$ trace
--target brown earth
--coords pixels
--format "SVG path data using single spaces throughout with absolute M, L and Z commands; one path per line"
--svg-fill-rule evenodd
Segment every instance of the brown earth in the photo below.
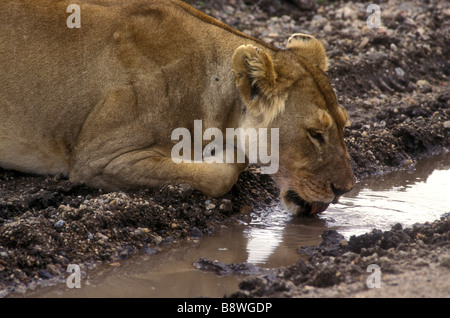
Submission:
M 417 159 L 446 151 L 450 143 L 449 93 L 448 78 L 450 70 L 449 27 L 450 6 L 445 0 L 423 1 L 391 1 L 381 6 L 381 27 L 375 30 L 366 26 L 368 14 L 362 4 L 300 0 L 283 1 L 247 0 L 222 0 L 218 1 L 190 1 L 194 6 L 242 31 L 281 47 L 291 34 L 297 32 L 309 33 L 323 40 L 330 59 L 329 75 L 340 102 L 348 111 L 352 124 L 345 133 L 353 170 L 358 179 L 399 169 L 412 169 Z M 269 177 L 257 173 L 258 169 L 252 167 L 243 173 L 231 192 L 219 199 L 208 198 L 186 186 L 168 186 L 160 191 L 144 190 L 130 193 L 116 192 L 108 193 L 74 184 L 64 178 L 35 176 L 0 169 L 0 297 L 17 295 L 37 286 L 44 286 L 56 283 L 66 276 L 65 270 L 70 263 L 85 264 L 89 268 L 101 262 L 116 262 L 127 258 L 133 253 L 155 253 L 163 246 L 185 240 L 198 239 L 220 229 L 224 222 L 236 219 L 247 219 L 251 210 L 277 200 L 278 190 Z M 406 230 L 397 225 L 392 231 L 383 233 L 377 231 L 346 241 L 335 232 L 324 232 L 322 245 L 308 250 L 310 257 L 289 268 L 280 269 L 270 275 L 246 278 L 233 297 L 272 297 L 425 296 L 446 297 L 450 296 L 449 261 L 450 222 L 448 218 Z M 368 290 L 365 284 L 367 264 L 383 264 L 383 280 L 389 288 Z M 412 281 L 410 277 L 418 277 L 426 282 Z M 414 283 L 417 288 L 406 288 Z

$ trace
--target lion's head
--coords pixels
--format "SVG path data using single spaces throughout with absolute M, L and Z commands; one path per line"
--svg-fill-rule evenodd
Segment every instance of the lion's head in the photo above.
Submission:
M 333 89 L 325 73 L 328 66 L 328 62 L 323 45 L 313 37 L 302 34 L 294 34 L 288 41 L 285 50 L 271 51 L 251 45 L 242 46 L 237 49 L 233 57 L 233 69 L 236 79 L 236 83 L 245 106 L 263 125 L 279 128 L 279 170 L 273 176 L 281 188 L 281 196 L 287 207 L 295 213 L 312 214 L 324 211 L 330 203 L 336 203 L 342 194 L 349 191 L 354 185 L 354 176 L 349 163 L 349 157 L 344 140 L 344 128 L 349 120 L 344 109 L 339 106 Z

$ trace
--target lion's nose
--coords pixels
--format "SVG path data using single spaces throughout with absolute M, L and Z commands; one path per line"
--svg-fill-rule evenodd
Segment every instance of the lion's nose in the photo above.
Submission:
M 336 187 L 334 183 L 331 183 L 331 188 L 336 197 L 340 196 L 348 192 L 352 189 L 352 187 L 345 189 L 337 187 Z

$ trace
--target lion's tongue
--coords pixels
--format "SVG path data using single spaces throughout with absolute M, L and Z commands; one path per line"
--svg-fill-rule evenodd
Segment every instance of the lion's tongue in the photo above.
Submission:
M 315 214 L 320 213 L 326 210 L 329 204 L 325 203 L 317 202 L 315 202 L 311 204 L 311 214 Z

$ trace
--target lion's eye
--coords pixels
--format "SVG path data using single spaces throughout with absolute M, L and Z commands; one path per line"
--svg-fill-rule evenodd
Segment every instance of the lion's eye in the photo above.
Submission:
M 309 128 L 308 133 L 313 139 L 317 140 L 321 144 L 325 142 L 325 140 L 323 134 L 319 131 L 314 129 L 310 129 Z

